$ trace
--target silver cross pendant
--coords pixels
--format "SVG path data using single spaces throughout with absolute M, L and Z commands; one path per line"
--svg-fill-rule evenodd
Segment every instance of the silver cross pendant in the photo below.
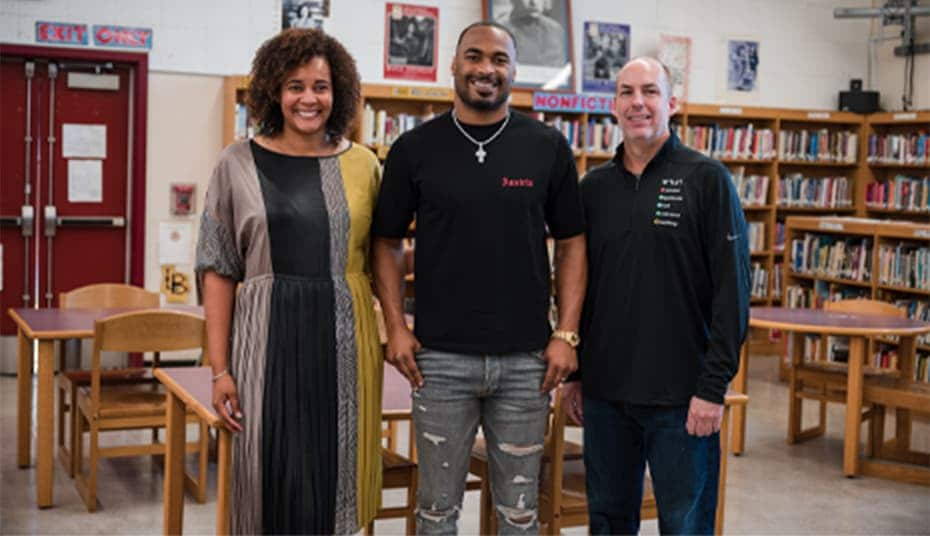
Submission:
M 479 163 L 483 164 L 485 158 L 487 154 L 485 150 L 483 148 L 483 144 L 479 144 L 478 148 L 475 153 L 475 155 Z

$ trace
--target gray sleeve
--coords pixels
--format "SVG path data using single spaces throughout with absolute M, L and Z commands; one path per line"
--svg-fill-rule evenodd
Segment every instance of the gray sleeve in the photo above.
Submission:
M 196 252 L 195 271 L 198 277 L 198 282 L 202 282 L 203 273 L 211 270 L 222 276 L 241 282 L 245 274 L 243 253 L 239 249 L 235 233 L 235 205 L 232 198 L 234 194 L 230 174 L 230 167 L 224 158 L 221 158 L 213 172 L 206 194 L 205 204 L 201 220 Z
M 204 273 L 211 270 L 222 276 L 230 278 L 237 282 L 242 280 L 244 276 L 243 260 L 236 249 L 235 242 L 228 228 L 222 224 L 205 210 L 201 218 L 199 236 L 196 251 L 196 258 L 195 271 L 200 279 Z

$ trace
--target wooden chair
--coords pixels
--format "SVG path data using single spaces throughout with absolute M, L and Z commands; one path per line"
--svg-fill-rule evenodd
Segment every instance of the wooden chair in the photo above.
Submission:
M 489 466 L 486 439 L 478 436 L 472 449 L 469 464 L 469 474 L 474 476 L 478 479 L 466 481 L 466 490 L 480 490 L 480 514 L 479 521 L 480 525 L 479 534 L 497 534 L 497 521 L 496 510 L 493 504 L 489 479 Z M 583 447 L 577 443 L 563 440 L 562 455 L 564 460 L 568 462 L 579 461 L 583 460 Z M 547 463 L 549 452 L 544 450 L 542 463 Z M 552 417 L 550 413 L 550 426 Z
M 847 379 L 844 365 L 826 362 L 803 363 L 803 336 L 796 336 L 791 358 L 792 366 L 789 372 L 789 416 L 788 443 L 791 444 L 824 435 L 826 428 L 826 407 L 828 401 L 845 404 Z M 824 310 L 836 312 L 862 313 L 901 317 L 906 317 L 906 312 L 890 303 L 867 299 L 850 299 L 824 303 Z M 819 401 L 819 423 L 815 426 L 804 429 L 802 421 L 804 399 Z M 873 409 L 869 408 L 863 413 L 863 420 L 869 420 L 874 415 Z M 869 452 L 873 450 L 872 434 L 867 435 Z M 866 372 L 871 376 L 875 372 Z
M 75 433 L 76 412 L 72 411 L 77 388 L 90 384 L 90 370 L 65 370 L 66 343 L 59 346 L 58 407 L 58 431 L 57 438 L 59 459 L 70 478 L 74 478 L 75 462 L 72 455 L 78 437 Z M 157 308 L 160 304 L 159 294 L 130 285 L 105 283 L 89 285 L 59 294 L 59 308 L 64 309 L 87 308 Z M 154 378 L 143 369 L 132 368 L 102 371 L 101 379 L 105 384 L 121 383 L 155 382 Z M 80 356 L 80 343 L 78 339 L 78 356 Z M 70 422 L 70 434 L 66 431 Z
M 409 535 L 415 534 L 416 526 L 415 510 L 418 479 L 418 467 L 416 461 L 415 438 L 413 424 L 409 412 L 405 414 L 392 414 L 386 419 L 387 427 L 383 429 L 382 438 L 387 444 L 381 448 L 382 468 L 382 489 L 407 489 L 407 494 L 405 506 L 389 507 L 380 507 L 374 520 L 405 518 L 405 533 Z M 407 420 L 409 424 L 409 456 L 404 456 L 398 452 L 397 425 L 400 420 Z M 366 534 L 371 535 L 375 533 L 373 519 L 364 530 Z
M 148 444 L 108 447 L 100 447 L 100 433 L 105 431 L 162 428 L 166 425 L 166 396 L 158 384 L 144 385 L 104 384 L 100 367 L 100 352 L 105 351 L 130 352 L 151 352 L 205 349 L 206 342 L 204 320 L 198 316 L 181 312 L 157 310 L 146 310 L 115 315 L 96 322 L 90 384 L 77 389 L 75 435 L 79 440 L 75 443 L 74 454 L 76 464 L 75 479 L 76 486 L 89 512 L 96 511 L 98 469 L 100 458 L 164 454 L 166 446 L 155 438 Z M 189 411 L 186 420 L 200 423 L 199 441 L 187 444 L 187 452 L 199 452 L 199 471 L 196 479 L 185 474 L 185 483 L 200 503 L 205 502 L 207 469 L 208 441 L 207 425 Z M 89 433 L 89 473 L 85 475 L 83 465 L 83 433 L 86 429 Z
M 912 413 L 930 416 L 930 385 L 914 380 L 916 352 L 914 338 L 902 338 L 898 347 L 900 369 L 897 377 L 885 376 L 866 377 L 863 388 L 863 405 L 871 405 L 872 418 L 869 426 L 867 458 L 859 458 L 859 471 L 865 475 L 892 479 L 930 487 L 930 453 L 911 450 L 911 435 Z M 889 407 L 895 409 L 895 437 L 886 441 L 884 437 L 886 411 Z
M 541 473 L 538 506 L 538 517 L 542 534 L 559 534 L 562 527 L 588 525 L 588 519 L 583 452 L 576 451 L 575 447 L 565 448 L 572 443 L 564 440 L 564 429 L 568 421 L 567 415 L 561 410 L 561 387 L 555 391 L 550 427 L 546 435 L 544 455 Z M 730 408 L 735 405 L 745 405 L 749 398 L 745 394 L 727 393 L 723 419 L 720 432 L 720 443 L 721 453 L 718 488 L 718 501 L 715 524 L 715 535 L 722 532 L 724 517 L 727 462 L 727 447 L 729 436 Z M 641 519 L 651 519 L 659 516 L 651 482 L 647 476 L 645 481 L 641 512 Z M 482 534 L 496 534 L 496 514 L 491 510 L 488 514 L 482 514 Z M 484 531 L 486 525 L 490 530 Z M 490 493 L 487 499 L 490 504 Z M 486 501 L 483 495 L 482 504 Z

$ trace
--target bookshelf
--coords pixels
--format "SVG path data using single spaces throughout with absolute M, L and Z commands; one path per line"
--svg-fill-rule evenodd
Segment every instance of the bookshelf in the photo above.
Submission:
M 907 311 L 909 317 L 930 321 L 930 224 L 849 217 L 816 217 L 792 216 L 787 219 L 785 284 L 782 301 L 786 307 L 822 308 L 824 301 L 860 297 L 890 302 Z M 888 337 L 869 340 L 867 369 L 876 374 L 892 373 L 898 366 L 897 341 Z M 817 340 L 811 338 L 805 345 L 805 359 L 828 367 L 842 367 L 844 344 L 838 340 Z M 915 379 L 927 382 L 930 356 L 930 335 L 918 337 Z
M 874 217 L 902 219 L 930 222 L 930 111 L 883 113 L 872 114 L 866 117 L 863 128 L 864 133 L 861 145 L 864 158 L 859 160 L 865 179 L 861 191 L 864 214 Z
M 357 129 L 351 136 L 353 140 L 371 147 L 382 161 L 386 157 L 391 142 L 402 132 L 426 120 L 451 108 L 454 95 L 452 88 L 374 84 L 362 84 L 362 101 Z M 607 115 L 567 112 L 535 112 L 532 108 L 532 91 L 516 89 L 512 91 L 510 104 L 512 108 L 544 122 L 562 132 L 572 147 L 578 169 L 582 173 L 588 168 L 612 158 L 617 141 L 611 142 L 615 135 L 605 133 L 611 125 Z M 382 124 L 386 125 L 383 130 L 393 131 L 394 135 L 381 136 Z
M 222 136 L 224 148 L 234 142 L 248 137 L 248 118 L 244 106 L 245 99 L 249 78 L 248 76 L 228 76 L 224 78 L 223 91 L 224 104 L 223 113 L 223 132 Z

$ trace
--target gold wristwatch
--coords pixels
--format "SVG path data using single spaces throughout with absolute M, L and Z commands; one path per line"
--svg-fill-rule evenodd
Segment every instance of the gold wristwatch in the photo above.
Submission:
M 578 333 L 574 331 L 562 330 L 556 330 L 551 333 L 551 338 L 559 339 L 564 341 L 568 344 L 573 348 L 577 348 L 580 343 L 580 337 Z

